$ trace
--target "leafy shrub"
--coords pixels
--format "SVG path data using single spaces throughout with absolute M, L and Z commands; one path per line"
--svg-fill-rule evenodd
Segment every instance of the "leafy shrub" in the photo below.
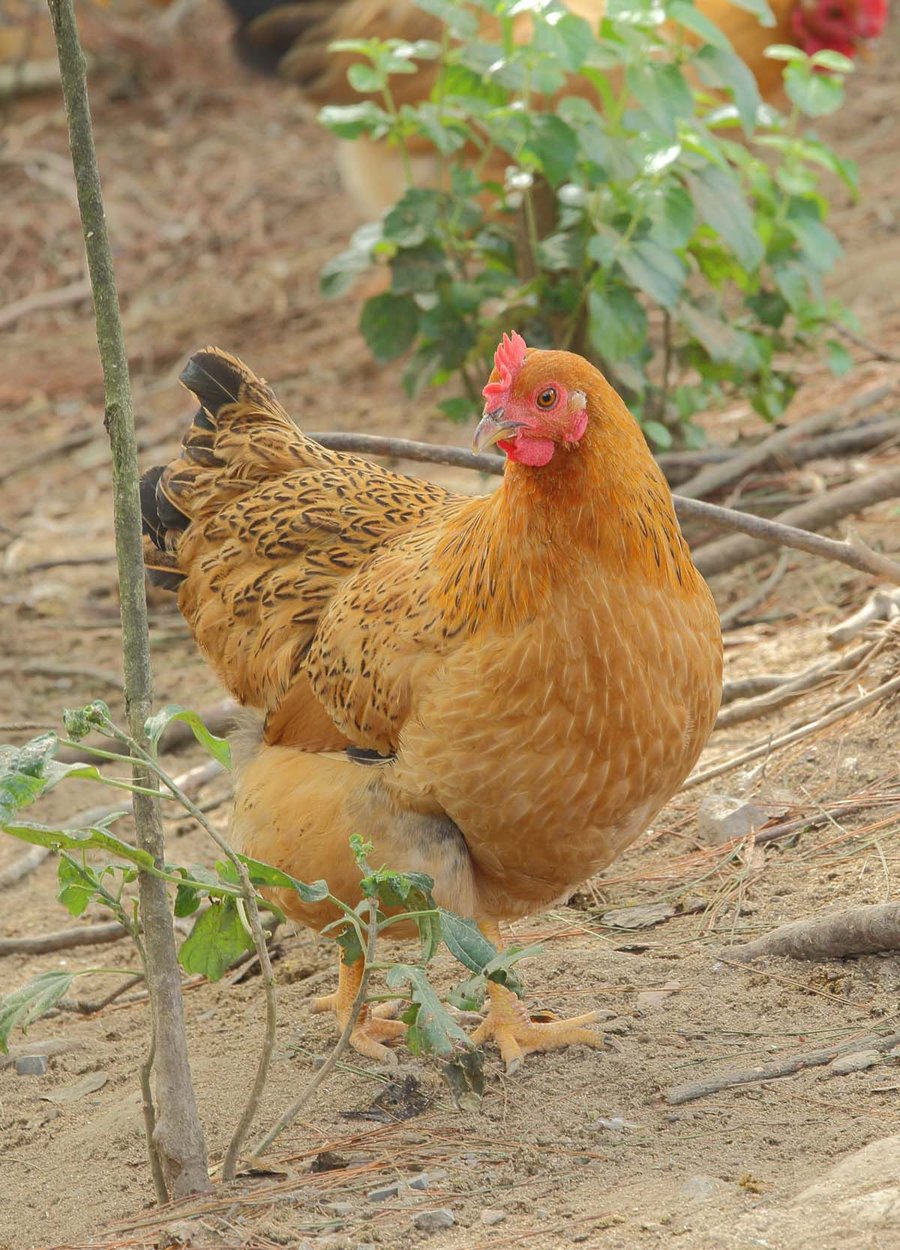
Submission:
M 402 379 L 411 396 L 459 374 L 466 395 L 440 405 L 451 418 L 470 417 L 500 331 L 516 326 L 533 345 L 573 348 L 593 358 L 627 396 L 653 442 L 668 447 L 675 429 L 688 444 L 703 440 L 690 415 L 737 389 L 768 419 L 778 418 L 794 391 L 792 363 L 842 311 L 823 295 L 822 278 L 840 254 L 820 184 L 831 173 L 856 193 L 856 170 L 804 129 L 804 120 L 839 108 L 851 62 L 833 51 L 809 56 L 792 47 L 772 47 L 767 54 L 786 62 L 787 116 L 761 103 L 754 78 L 722 33 L 687 0 L 612 0 L 598 32 L 554 1 L 533 6 L 533 40 L 517 47 L 511 36 L 516 0 L 416 1 L 447 23 L 444 42 L 363 39 L 335 45 L 361 58 L 349 70 L 350 81 L 366 98 L 351 106 L 323 108 L 320 119 L 343 140 L 367 136 L 400 152 L 408 189 L 380 223 L 364 227 L 322 273 L 323 292 L 339 294 L 374 262 L 390 266 L 391 288 L 364 303 L 360 327 L 376 359 L 387 362 L 411 351 Z M 395 105 L 392 80 L 438 61 L 435 89 L 417 105 Z M 440 188 L 413 187 L 409 143 L 424 139 L 435 147 L 441 170 Z M 503 184 L 487 180 L 488 161 L 499 151 L 509 159 Z M 499 41 L 480 37 L 477 10 L 495 14 Z M 591 85 L 597 103 L 565 91 L 570 74 Z M 846 351 L 834 340 L 827 348 L 836 373 L 850 366 Z M 765 0 L 739 0 L 741 6 L 772 20 Z

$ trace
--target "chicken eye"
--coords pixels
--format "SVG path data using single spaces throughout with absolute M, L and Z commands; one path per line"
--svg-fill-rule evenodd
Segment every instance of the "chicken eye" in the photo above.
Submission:
M 558 400 L 558 391 L 554 386 L 549 386 L 539 393 L 536 399 L 536 403 L 539 408 L 546 410 L 553 408 Z

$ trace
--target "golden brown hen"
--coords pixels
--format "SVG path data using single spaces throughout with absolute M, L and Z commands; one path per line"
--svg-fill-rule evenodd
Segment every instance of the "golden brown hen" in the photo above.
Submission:
M 410 0 L 224 0 L 240 21 L 235 33 L 235 45 L 245 62 L 297 84 L 311 103 L 318 105 L 352 105 L 362 98 L 349 82 L 346 73 L 359 54 L 346 49 L 332 51 L 335 41 L 395 38 L 413 44 L 419 40 L 442 41 L 443 22 Z M 765 57 L 765 49 L 774 44 L 793 44 L 810 53 L 829 48 L 852 58 L 884 29 L 888 0 L 769 0 L 775 24 L 764 26 L 755 14 L 729 0 L 695 0 L 697 11 L 720 30 L 752 72 L 764 99 L 775 100 L 781 95 L 783 63 Z M 405 168 L 398 153 L 384 144 L 361 138 L 339 144 L 338 159 L 344 183 L 364 217 L 375 216 L 396 203 L 406 186 Z M 435 61 L 426 61 L 414 75 L 397 75 L 391 80 L 395 105 L 420 105 L 431 97 L 437 72 Z M 424 137 L 411 134 L 405 140 L 417 186 L 439 186 L 442 164 Z M 564 0 L 565 7 L 597 28 L 606 10 L 606 0 Z M 523 45 L 532 38 L 532 21 L 527 6 L 521 6 L 514 22 L 515 41 Z M 498 150 L 485 167 L 486 178 L 502 183 L 509 156 Z M 562 94 L 585 95 L 599 103 L 588 81 L 572 75 Z M 497 23 L 485 13 L 481 15 L 482 37 L 497 39 Z
M 566 351 L 530 351 L 516 334 L 497 350 L 476 446 L 499 445 L 508 461 L 501 487 L 487 497 L 468 498 L 321 447 L 298 431 L 268 389 L 237 360 L 212 348 L 193 356 L 181 378 L 201 403 L 179 459 L 144 476 L 146 564 L 153 579 L 178 589 L 179 605 L 199 645 L 234 696 L 266 717 L 262 740 L 238 778 L 233 837 L 242 850 L 306 880 L 325 877 L 334 893 L 353 905 L 359 900 L 359 871 L 348 846 L 357 832 L 374 844 L 373 858 L 394 868 L 428 872 L 441 905 L 478 920 L 495 940 L 499 924 L 564 899 L 574 886 L 609 863 L 640 833 L 689 772 L 713 727 L 721 686 L 721 641 L 715 605 L 680 533 L 669 490 L 634 419 L 598 370 Z M 491 983 L 491 1011 L 475 1038 L 494 1038 L 511 1066 L 527 1052 L 597 1037 L 582 1026 L 593 1018 L 534 1024 L 511 992 Z M 352 1042 L 363 1053 L 384 1058 L 383 1042 L 403 1031 L 400 1023 L 369 1017 L 358 1025 Z M 342 970 L 338 993 L 319 1003 L 346 1020 L 362 964 Z M 303 906 L 287 891 L 277 900 L 294 918 L 318 928 L 336 917 L 326 905 Z

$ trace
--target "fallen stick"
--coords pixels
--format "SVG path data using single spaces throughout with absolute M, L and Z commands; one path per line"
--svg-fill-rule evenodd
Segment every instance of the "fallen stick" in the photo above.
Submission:
M 0 101 L 14 98 L 19 95 L 38 93 L 58 88 L 60 83 L 60 71 L 56 61 L 44 60 L 35 60 L 0 66 Z
M 792 680 L 791 674 L 760 674 L 753 676 L 731 680 L 724 683 L 721 701 L 722 707 L 739 699 L 748 699 L 775 689 Z
M 88 278 L 82 278 L 63 287 L 37 292 L 13 302 L 0 309 L 0 329 L 5 329 L 32 313 L 50 310 L 83 302 L 91 298 L 91 288 Z
M 745 963 L 764 956 L 782 956 L 790 958 L 812 960 L 838 958 L 864 954 L 873 954 L 900 949 L 900 903 L 885 903 L 857 907 L 824 916 L 798 920 L 778 927 L 767 934 L 744 945 L 727 949 L 721 954 L 731 960 Z
M 843 645 L 865 629 L 870 624 L 876 621 L 889 621 L 900 614 L 900 591 L 888 591 L 880 589 L 873 593 L 862 607 L 839 625 L 827 632 L 828 643 L 835 647 Z
M 769 714 L 825 682 L 831 677 L 855 668 L 870 654 L 877 643 L 867 642 L 836 660 L 824 661 L 787 680 L 776 688 L 721 711 L 718 716 L 714 728 L 719 729 Z
M 792 523 L 808 519 L 822 527 L 876 503 L 900 495 L 900 469 L 892 469 L 863 482 L 855 482 L 787 511 L 778 522 L 677 494 L 673 496 L 677 514 L 681 520 L 701 519 L 720 529 L 735 531 L 748 537 L 708 544 L 694 553 L 694 562 L 705 577 L 721 572 L 752 558 L 768 544 L 790 547 L 845 564 L 856 569 L 900 583 L 900 564 L 855 543 L 834 541 Z M 321 432 L 309 435 L 325 446 L 337 450 L 392 456 L 471 469 L 494 475 L 503 475 L 505 459 L 496 455 L 476 455 L 459 448 L 370 435 Z
M 112 943 L 128 936 L 128 930 L 116 921 L 102 924 L 81 926 L 32 937 L 0 939 L 0 957 L 15 954 L 40 954 L 83 946 Z
M 775 738 L 770 738 L 730 759 L 693 775 L 686 780 L 681 788 L 682 792 L 700 785 L 733 769 L 811 735 L 868 706 L 900 689 L 900 675 L 884 683 L 864 696 L 851 700 L 828 714 L 798 729 Z
M 752 1069 L 727 1073 L 696 1082 L 673 1087 L 666 1095 L 668 1105 L 681 1105 L 739 1085 L 756 1084 L 792 1075 L 809 1068 L 827 1064 L 843 1054 L 866 1050 L 888 1051 L 900 1043 L 900 1032 L 887 1035 L 873 1034 L 834 1046 L 813 1051 L 788 1059 Z
M 853 397 L 847 402 L 810 415 L 794 424 L 778 431 L 719 465 L 710 465 L 681 485 L 679 494 L 687 498 L 699 498 L 732 484 L 752 470 L 781 453 L 800 437 L 814 434 L 875 405 L 892 393 L 893 387 L 889 385 L 879 385 Z
M 721 510 L 717 521 L 711 505 L 695 500 L 683 501 L 680 496 L 675 497 L 676 510 L 681 517 L 704 516 L 721 528 L 743 529 L 744 534 L 755 536 L 729 538 L 702 546 L 693 553 L 694 564 L 706 578 L 730 570 L 751 559 L 764 550 L 767 543 L 781 544 L 840 561 L 860 570 L 885 577 L 900 585 L 900 565 L 890 560 L 891 572 L 886 572 L 882 556 L 874 564 L 868 554 L 849 542 L 838 543 L 822 537 L 813 531 L 832 525 L 847 516 L 900 495 L 900 466 L 893 466 L 881 473 L 852 482 L 789 509 L 772 521 L 725 509 Z
M 885 799 L 856 800 L 811 813 L 807 816 L 792 819 L 755 831 L 753 837 L 754 845 L 761 845 L 828 823 L 834 823 L 866 806 L 876 806 L 882 803 L 900 802 L 900 792 L 896 795 Z

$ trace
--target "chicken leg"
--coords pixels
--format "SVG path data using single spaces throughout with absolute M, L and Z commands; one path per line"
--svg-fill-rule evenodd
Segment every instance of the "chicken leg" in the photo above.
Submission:
M 384 1018 L 364 1003 L 349 1039 L 350 1046 L 364 1056 L 382 1063 L 396 1064 L 396 1055 L 383 1043 L 397 1040 L 405 1035 L 407 1027 L 401 1020 Z M 319 1013 L 330 1012 L 335 1016 L 339 1032 L 343 1032 L 350 1017 L 363 975 L 365 960 L 361 958 L 349 965 L 341 957 L 338 985 L 334 993 L 314 998 L 312 1010 Z
M 519 1068 L 527 1054 L 559 1048 L 571 1044 L 583 1044 L 598 1047 L 603 1044 L 603 1036 L 584 1026 L 598 1021 L 601 1013 L 594 1011 L 572 1018 L 547 1022 L 535 1022 L 530 1018 L 522 1001 L 511 991 L 493 981 L 488 981 L 488 992 L 490 1003 L 487 1016 L 472 1035 L 472 1041 L 478 1045 L 493 1039 L 498 1047 L 508 1073 L 513 1073 Z M 479 926 L 487 938 L 500 950 L 503 946 L 499 926 L 491 922 L 483 922 Z

